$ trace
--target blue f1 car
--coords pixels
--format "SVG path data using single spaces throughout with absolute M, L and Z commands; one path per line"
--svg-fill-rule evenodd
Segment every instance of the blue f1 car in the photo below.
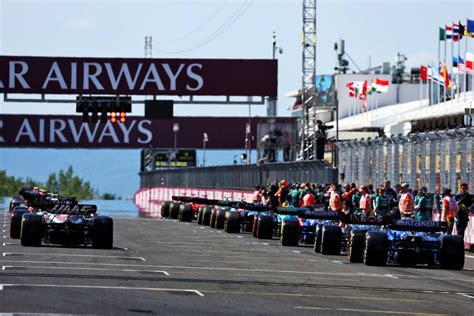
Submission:
M 366 265 L 383 265 L 387 264 L 414 265 L 422 264 L 430 266 L 439 266 L 442 268 L 459 270 L 463 268 L 465 259 L 464 254 L 464 244 L 462 236 L 445 234 L 447 222 L 423 221 L 417 221 L 410 218 L 397 220 L 380 231 L 371 231 L 366 233 L 363 260 Z

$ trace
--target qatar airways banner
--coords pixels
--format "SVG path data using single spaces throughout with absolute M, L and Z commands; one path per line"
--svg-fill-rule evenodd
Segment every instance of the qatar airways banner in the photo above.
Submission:
M 55 94 L 100 94 L 123 95 L 171 95 L 188 96 L 193 95 L 224 96 L 277 96 L 277 60 L 203 59 L 149 59 L 127 58 L 95 58 L 0 56 L 0 93 Z
M 173 124 L 178 122 L 177 144 L 178 148 L 198 149 L 203 147 L 203 133 L 207 133 L 208 137 L 206 148 L 213 149 L 239 149 L 245 147 L 245 129 L 249 118 L 243 117 L 179 117 L 171 119 L 152 120 L 134 116 L 128 117 L 126 123 L 100 123 L 82 123 L 82 116 L 72 115 L 0 115 L 0 147 L 36 147 L 59 148 L 143 148 L 147 147 L 174 148 L 174 139 Z M 257 131 L 257 125 L 263 118 L 251 118 L 251 131 Z M 251 143 L 252 149 L 256 147 L 255 137 Z M 282 122 L 289 118 L 281 118 Z

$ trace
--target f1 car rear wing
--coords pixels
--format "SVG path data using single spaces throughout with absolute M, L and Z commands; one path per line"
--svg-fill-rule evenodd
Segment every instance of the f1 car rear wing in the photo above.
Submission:
M 172 196 L 172 200 L 187 203 L 192 203 L 206 205 L 214 205 L 224 207 L 239 208 L 259 212 L 267 212 L 272 210 L 270 207 L 258 205 L 241 201 L 230 201 L 213 199 L 201 198 L 198 197 Z
M 46 208 L 45 211 L 55 214 L 79 215 L 91 215 L 96 213 L 97 211 L 97 206 L 92 204 L 77 204 L 73 205 L 65 204 L 56 204 L 51 208 Z
M 400 219 L 395 221 L 388 227 L 393 230 L 404 231 L 430 232 L 439 232 L 447 230 L 447 222 L 441 221 L 419 221 L 412 219 Z
M 339 220 L 346 224 L 371 225 L 387 225 L 392 224 L 393 220 L 392 216 L 372 216 L 364 213 L 358 214 L 348 214 L 340 212 L 319 210 L 313 211 L 309 209 L 303 208 L 296 208 L 292 209 L 286 208 L 279 208 L 274 212 L 281 215 L 296 215 L 300 218 L 306 219 Z

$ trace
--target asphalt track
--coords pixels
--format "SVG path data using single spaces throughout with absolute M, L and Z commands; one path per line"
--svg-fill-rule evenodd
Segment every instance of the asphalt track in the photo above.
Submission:
M 232 234 L 191 223 L 166 220 L 115 218 L 114 250 L 98 250 L 87 247 L 21 247 L 19 240 L 9 239 L 9 213 L 0 213 L 3 224 L 0 264 L 0 314 L 45 313 L 49 314 L 188 315 L 419 315 L 474 315 L 474 254 L 467 253 L 465 268 L 461 271 L 448 271 L 435 268 L 386 266 L 382 267 L 368 267 L 362 264 L 350 264 L 344 256 L 325 256 L 314 253 L 312 247 L 282 247 L 277 240 L 257 240 L 248 233 Z

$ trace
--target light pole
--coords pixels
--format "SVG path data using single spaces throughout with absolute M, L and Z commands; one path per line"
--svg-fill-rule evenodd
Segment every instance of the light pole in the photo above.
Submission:
M 179 123 L 175 123 L 173 124 L 174 140 L 174 167 L 176 167 L 176 163 L 177 149 L 177 135 L 179 131 Z
M 207 141 L 208 143 L 208 137 L 207 133 L 204 132 L 203 135 L 203 161 L 202 166 L 204 167 L 206 163 L 205 153 L 206 145 Z

